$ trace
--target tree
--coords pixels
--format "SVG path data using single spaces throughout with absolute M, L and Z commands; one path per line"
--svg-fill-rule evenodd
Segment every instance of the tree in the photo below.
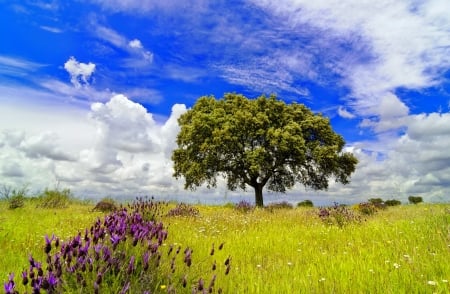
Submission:
M 297 205 L 297 207 L 313 207 L 314 205 L 312 201 L 310 200 L 306 200 L 299 202 Z
M 396 206 L 401 204 L 401 201 L 394 199 L 390 199 L 392 200 L 386 200 L 385 203 L 386 206 Z
M 178 148 L 173 151 L 172 158 L 174 165 L 174 175 L 177 179 L 183 176 L 185 180 L 185 189 L 194 189 L 204 183 L 210 188 L 216 187 L 218 175 L 226 178 L 227 188 L 232 191 L 238 188 L 245 190 L 247 185 L 255 189 L 255 202 L 257 206 L 263 206 L 263 189 L 266 185 L 269 191 L 284 192 L 297 182 L 316 190 L 328 189 L 328 180 L 331 176 L 338 182 L 345 184 L 349 182 L 350 174 L 354 172 L 358 160 L 350 153 L 342 152 L 345 143 L 342 137 L 333 131 L 328 119 L 319 114 L 313 114 L 305 105 L 296 103 L 287 104 L 273 95 L 269 97 L 261 96 L 253 100 L 239 94 L 229 93 L 221 99 L 216 99 L 212 96 L 199 98 L 194 106 L 178 119 L 181 129 L 177 137 Z
M 411 204 L 417 204 L 423 202 L 423 201 L 422 197 L 418 196 L 409 196 L 408 199 Z

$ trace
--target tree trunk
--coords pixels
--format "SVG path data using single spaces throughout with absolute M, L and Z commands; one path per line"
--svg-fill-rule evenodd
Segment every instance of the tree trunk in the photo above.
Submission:
M 257 207 L 264 207 L 263 198 L 263 188 L 264 186 L 260 184 L 256 184 L 254 187 L 255 191 L 255 203 Z

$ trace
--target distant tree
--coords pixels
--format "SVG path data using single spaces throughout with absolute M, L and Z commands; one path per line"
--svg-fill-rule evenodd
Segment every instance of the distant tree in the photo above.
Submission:
M 225 94 L 223 99 L 216 99 L 212 96 L 199 98 L 194 106 L 178 119 L 181 129 L 177 137 L 178 148 L 174 150 L 172 157 L 174 164 L 174 174 L 176 178 L 185 177 L 185 189 L 193 189 L 206 182 L 208 188 L 216 187 L 218 175 L 226 179 L 228 190 L 245 189 L 247 185 L 255 189 L 255 202 L 257 206 L 263 207 L 263 189 L 266 185 L 269 191 L 284 192 L 298 182 L 315 190 L 323 190 L 328 188 L 328 179 L 332 177 L 338 182 L 345 184 L 349 182 L 350 175 L 354 172 L 357 160 L 351 153 L 343 152 L 344 142 L 343 138 L 332 130 L 329 119 L 319 114 L 314 114 L 304 105 L 295 103 L 287 104 L 273 96 L 268 97 L 262 96 L 252 100 L 238 94 Z
M 385 203 L 386 206 L 396 206 L 401 204 L 402 203 L 398 200 L 393 199 L 389 200 L 386 200 Z
M 297 205 L 297 207 L 313 207 L 314 205 L 312 201 L 310 200 L 306 200 L 299 202 Z
M 371 198 L 367 200 L 369 201 L 368 202 L 375 205 L 381 205 L 384 201 L 380 198 Z
M 423 202 L 423 201 L 422 197 L 418 196 L 409 196 L 408 199 L 411 204 L 417 204 Z

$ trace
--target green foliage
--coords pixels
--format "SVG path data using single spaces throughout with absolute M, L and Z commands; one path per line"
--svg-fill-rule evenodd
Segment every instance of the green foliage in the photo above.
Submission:
M 383 203 L 384 201 L 380 198 L 372 198 L 368 199 L 368 202 L 375 205 L 379 205 Z
M 242 95 L 229 93 L 221 99 L 216 99 L 212 96 L 199 98 L 193 108 L 181 116 L 178 121 L 181 129 L 177 137 L 178 148 L 173 151 L 172 158 L 174 165 L 174 174 L 176 178 L 185 177 L 185 189 L 194 189 L 206 182 L 208 189 L 217 185 L 217 176 L 225 176 L 229 190 L 244 189 L 249 186 L 254 188 L 256 206 L 263 206 L 263 188 L 267 185 L 269 191 L 283 192 L 293 187 L 297 182 L 316 190 L 328 189 L 328 179 L 332 178 L 344 184 L 348 183 L 350 175 L 354 172 L 357 160 L 353 155 L 342 151 L 345 144 L 343 138 L 332 130 L 329 119 L 314 113 L 304 105 L 295 103 L 287 104 L 273 95 L 269 97 L 261 96 L 256 99 L 249 99 Z
M 385 203 L 386 206 L 394 206 L 401 205 L 401 201 L 393 199 L 389 200 L 386 200 Z
M 49 190 L 50 189 L 45 189 L 43 193 L 38 197 L 38 203 L 36 206 L 39 208 L 67 208 L 70 203 L 73 196 L 70 190 L 71 189 L 65 189 L 61 190 L 57 189 Z
M 297 205 L 297 207 L 313 207 L 314 205 L 312 201 L 310 200 L 306 200 L 299 202 Z
M 409 196 L 408 199 L 411 204 L 417 204 L 423 202 L 423 201 L 422 197 L 418 196 Z

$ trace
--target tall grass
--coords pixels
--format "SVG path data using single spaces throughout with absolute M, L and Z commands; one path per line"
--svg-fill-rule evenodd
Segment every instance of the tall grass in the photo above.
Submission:
M 365 216 L 362 222 L 339 226 L 325 224 L 318 216 L 318 209 L 312 208 L 278 209 L 273 210 L 257 209 L 244 213 L 232 207 L 197 206 L 199 213 L 196 217 L 173 217 L 163 213 L 161 219 L 168 229 L 168 237 L 163 246 L 167 252 L 178 247 L 189 248 L 194 252 L 192 266 L 185 272 L 191 284 L 196 284 L 200 275 L 207 285 L 212 277 L 211 266 L 217 263 L 217 271 L 223 274 L 226 269 L 224 260 L 231 258 L 231 269 L 226 278 L 220 276 L 220 285 L 224 293 L 450 293 L 450 205 L 431 205 L 421 204 L 392 207 L 370 216 Z M 14 210 L 8 210 L 6 202 L 0 202 L 0 275 L 6 282 L 9 272 L 20 273 L 26 266 L 29 253 L 43 253 L 44 235 L 53 233 L 63 239 L 73 235 L 89 226 L 101 213 L 91 211 L 93 206 L 71 205 L 65 209 L 36 209 L 30 205 Z M 177 293 L 185 293 L 187 289 L 179 288 Z M 178 260 L 176 266 L 181 268 L 183 261 Z M 222 243 L 225 250 L 217 250 Z M 167 288 L 161 287 L 161 292 L 167 292 Z M 215 254 L 208 255 L 215 248 Z

